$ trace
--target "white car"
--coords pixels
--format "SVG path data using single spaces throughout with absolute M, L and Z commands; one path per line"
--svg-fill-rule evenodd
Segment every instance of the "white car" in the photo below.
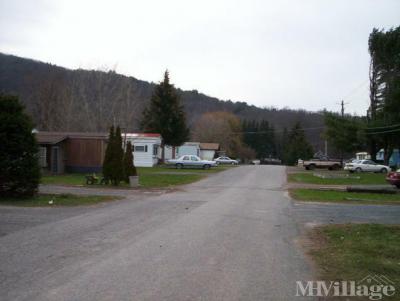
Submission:
M 227 164 L 236 165 L 238 164 L 238 160 L 235 160 L 228 157 L 219 157 L 214 160 L 217 164 Z
M 374 162 L 371 160 L 355 160 L 345 165 L 344 170 L 346 170 L 352 173 L 353 172 L 376 172 L 387 173 L 391 171 L 390 167 L 383 165 L 378 164 Z
M 198 156 L 192 155 L 184 155 L 177 159 L 170 159 L 165 162 L 169 165 L 175 165 L 176 168 L 179 169 L 186 167 L 195 167 L 199 168 L 208 169 L 213 166 L 217 166 L 216 162 L 212 161 L 204 160 L 200 159 Z

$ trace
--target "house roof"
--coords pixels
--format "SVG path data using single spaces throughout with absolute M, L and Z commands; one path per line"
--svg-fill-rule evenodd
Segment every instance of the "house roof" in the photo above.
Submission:
M 50 145 L 56 144 L 66 139 L 68 137 L 62 134 L 48 133 L 36 133 L 36 139 L 39 144 L 52 144 Z
M 219 144 L 217 143 L 200 143 L 200 149 L 205 150 L 218 150 L 219 148 Z
M 108 133 L 96 133 L 74 132 L 46 132 L 42 131 L 44 132 L 39 132 L 35 133 L 36 137 L 37 140 L 39 144 L 56 144 L 68 138 L 72 138 L 95 139 L 108 139 Z

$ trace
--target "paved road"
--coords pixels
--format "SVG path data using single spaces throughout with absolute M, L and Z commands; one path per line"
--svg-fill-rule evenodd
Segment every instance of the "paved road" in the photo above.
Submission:
M 40 220 L 36 223 L 8 232 L 0 238 L 0 299 L 5 300 L 226 300 L 295 300 L 295 280 L 311 279 L 311 272 L 294 240 L 298 234 L 297 226 L 290 216 L 291 202 L 285 197 L 282 188 L 285 177 L 284 167 L 249 166 L 232 169 L 185 187 L 185 191 L 170 193 L 157 196 L 145 196 L 140 200 L 124 200 L 101 206 L 54 213 L 59 219 Z M 35 208 L 37 216 L 52 215 L 52 209 Z
M 277 166 L 246 166 L 232 169 L 187 186 L 181 191 L 159 194 L 139 194 L 134 191 L 126 192 L 127 199 L 95 206 L 75 208 L 22 208 L 0 207 L 0 300 L 172 300 L 301 300 L 295 295 L 295 281 L 313 279 L 312 273 L 295 241 L 306 223 L 321 223 L 355 221 L 391 222 L 400 219 L 400 206 L 370 206 L 307 204 L 289 201 L 285 188 L 285 168 Z

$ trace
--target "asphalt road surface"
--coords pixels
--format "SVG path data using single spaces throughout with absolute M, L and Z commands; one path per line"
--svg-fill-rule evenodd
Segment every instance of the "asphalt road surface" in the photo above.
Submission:
M 310 280 L 314 278 L 301 250 L 295 242 L 300 230 L 295 208 L 282 188 L 285 183 L 285 168 L 276 166 L 245 166 L 228 170 L 191 185 L 185 186 L 184 191 L 138 197 L 97 206 L 81 208 L 0 208 L 0 218 L 6 221 L 0 224 L 0 300 L 114 300 L 231 300 L 301 300 L 295 296 L 297 280 Z

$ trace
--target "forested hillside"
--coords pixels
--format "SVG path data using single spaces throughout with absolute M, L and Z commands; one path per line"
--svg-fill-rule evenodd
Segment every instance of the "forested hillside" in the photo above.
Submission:
M 143 109 L 148 103 L 155 84 L 111 72 L 87 70 L 72 70 L 41 62 L 0 53 L 0 92 L 17 94 L 25 105 L 29 113 L 40 130 L 85 131 L 106 131 L 113 121 L 130 131 L 138 131 Z M 323 116 L 319 113 L 286 109 L 262 108 L 248 105 L 244 102 L 223 101 L 203 94 L 196 91 L 185 91 L 179 90 L 185 109 L 190 127 L 204 112 L 223 111 L 233 112 L 243 120 L 267 120 L 275 129 L 277 133 L 282 132 L 285 127 L 290 128 L 298 121 L 306 131 L 306 135 L 316 151 L 323 148 L 321 137 L 323 122 Z M 161 79 L 164 70 L 159 70 Z

